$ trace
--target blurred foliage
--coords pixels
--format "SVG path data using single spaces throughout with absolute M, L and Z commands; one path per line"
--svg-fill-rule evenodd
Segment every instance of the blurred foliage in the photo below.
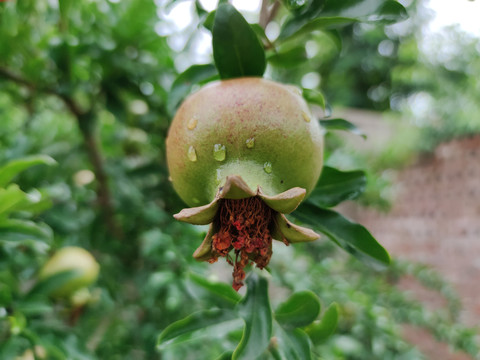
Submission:
M 169 183 L 165 159 L 165 141 L 170 117 L 183 97 L 201 84 L 217 77 L 210 53 L 202 55 L 198 49 L 205 39 L 209 40 L 208 22 L 214 19 L 195 1 L 49 1 L 21 0 L 0 2 L 0 200 L 0 359 L 174 359 L 213 359 L 222 354 L 228 359 L 241 337 L 236 316 L 231 325 L 208 330 L 207 337 L 189 339 L 188 345 L 156 349 L 158 335 L 194 311 L 213 311 L 213 315 L 239 301 L 225 284 L 204 280 L 204 276 L 218 280 L 226 270 L 195 262 L 191 255 L 206 230 L 175 222 L 171 215 L 183 206 Z M 447 286 L 432 272 L 395 264 L 388 271 L 379 272 L 336 252 L 329 242 L 320 242 L 292 247 L 277 246 L 271 265 L 269 281 L 271 295 L 247 295 L 241 302 L 258 301 L 270 301 L 277 314 L 273 330 L 278 339 L 294 338 L 302 350 L 312 338 L 314 358 L 337 359 L 422 359 L 420 353 L 401 339 L 399 322 L 409 322 L 429 329 L 440 339 L 475 356 L 479 351 L 474 342 L 475 333 L 456 324 L 458 302 Z M 403 82 L 406 95 L 433 79 L 428 76 L 407 77 L 396 60 L 426 72 L 427 66 L 417 62 L 417 44 L 400 39 L 386 39 L 388 25 L 358 24 L 366 15 L 343 14 L 344 19 L 317 21 L 324 1 L 286 1 L 288 8 L 281 8 L 276 18 L 302 33 L 293 37 L 284 29 L 284 42 L 272 43 L 265 36 L 261 26 L 251 26 L 267 49 L 267 76 L 305 86 L 303 78 L 312 72 L 321 74 L 321 88 L 330 104 L 386 109 L 398 93 L 389 87 Z M 70 302 L 52 299 L 37 278 L 38 271 L 54 251 L 70 244 L 90 250 L 102 267 L 99 279 L 91 290 L 94 299 L 81 309 Z M 395 288 L 395 281 L 406 273 L 417 276 L 449 299 L 449 307 L 433 315 Z M 329 199 L 317 197 L 320 206 L 355 197 L 365 183 L 362 172 L 346 172 L 351 182 L 345 181 Z M 167 15 L 181 5 L 193 20 L 186 28 L 178 28 Z M 444 67 L 442 81 L 458 75 L 466 86 L 475 86 L 473 77 L 460 73 L 475 64 L 451 70 Z M 391 40 L 398 55 L 378 57 L 377 51 L 381 41 Z M 309 303 L 305 312 L 290 319 L 284 310 L 297 303 Z M 365 88 L 387 87 L 389 96 L 374 97 Z M 313 104 L 325 106 L 324 96 L 310 93 Z M 237 312 L 247 321 L 255 321 L 240 307 Z M 330 156 L 337 142 L 329 135 Z M 327 338 L 333 331 L 338 308 L 338 331 Z M 265 280 L 252 278 L 250 289 Z M 378 1 L 366 1 L 378 11 Z M 334 1 L 327 1 L 330 10 L 335 11 Z M 279 352 L 291 351 L 280 343 Z M 391 22 L 386 11 L 381 20 Z M 304 216 L 316 215 L 306 208 Z M 310 90 L 320 91 L 319 83 Z

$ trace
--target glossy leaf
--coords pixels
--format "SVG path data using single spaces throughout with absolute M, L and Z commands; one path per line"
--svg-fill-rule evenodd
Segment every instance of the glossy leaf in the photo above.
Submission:
M 275 312 L 275 319 L 284 327 L 289 328 L 293 328 L 306 326 L 314 321 L 317 317 L 319 315 L 321 306 L 318 297 L 312 291 L 301 291 L 293 294 L 283 303 L 279 305 Z
M 293 11 L 298 11 L 302 8 L 306 6 L 306 1 L 302 0 L 282 0 L 283 3 L 288 10 Z
M 255 359 L 266 350 L 269 344 L 272 333 L 272 314 L 269 301 L 268 292 L 268 283 L 266 279 L 257 275 L 256 273 L 251 273 L 246 281 L 247 287 L 247 293 L 238 306 L 238 311 L 240 315 L 245 321 L 245 325 L 242 338 L 239 344 L 233 353 L 232 360 Z
M 334 333 L 337 327 L 339 314 L 338 313 L 338 306 L 336 303 L 332 303 L 327 309 L 320 320 L 316 321 L 312 324 L 305 328 L 305 331 L 308 335 L 314 344 L 321 343 Z
M 302 45 L 290 49 L 285 51 L 272 54 L 268 57 L 268 62 L 275 66 L 283 67 L 285 68 L 296 67 L 307 61 L 307 56 L 306 51 L 304 45 Z
M 217 297 L 219 297 L 235 305 L 242 297 L 229 285 L 225 283 L 217 282 L 213 282 L 208 280 L 201 276 L 191 273 L 190 272 L 189 278 L 196 284 L 206 289 Z
M 209 80 L 214 78 L 217 74 L 216 68 L 211 64 L 206 64 L 202 65 L 193 65 L 177 77 L 172 86 L 168 96 L 167 106 L 169 113 L 173 115 L 183 99 L 192 91 L 192 87 L 198 84 L 201 84 Z
M 25 194 L 25 200 L 17 204 L 13 209 L 17 211 L 27 212 L 31 214 L 37 214 L 42 212 L 50 208 L 53 204 L 52 200 L 48 196 L 46 192 L 41 190 L 34 189 Z
M 401 4 L 393 0 L 327 0 L 321 14 L 351 17 L 364 21 L 384 21 L 389 22 L 402 20 L 406 15 L 406 10 Z
M 313 31 L 323 29 L 329 29 L 346 25 L 361 21 L 391 23 L 405 19 L 407 15 L 405 8 L 398 1 L 388 0 L 325 0 L 327 1 L 318 0 L 313 2 L 305 11 L 292 17 L 285 22 L 280 33 L 279 40 L 284 40 L 307 34 Z
M 302 94 L 305 100 L 308 102 L 319 106 L 324 110 L 326 105 L 325 99 L 322 93 L 316 90 L 302 88 Z
M 194 313 L 181 320 L 175 322 L 168 326 L 159 336 L 157 343 L 157 348 L 160 349 L 168 345 L 175 339 L 181 336 L 193 333 L 193 332 L 223 323 L 228 321 L 235 320 L 237 317 L 236 313 L 232 311 L 220 309 L 213 309 L 209 310 L 202 310 Z
M 366 139 L 367 137 L 360 129 L 350 122 L 346 120 L 342 119 L 328 119 L 326 120 L 320 120 L 320 122 L 321 126 L 325 128 L 327 131 L 335 130 L 339 130 L 348 131 L 352 133 L 360 136 Z
M 308 5 L 306 4 L 302 6 L 295 6 L 293 13 L 285 22 L 282 26 L 280 34 L 278 39 L 282 40 L 287 38 L 294 34 L 301 28 L 309 21 L 319 16 L 322 10 L 325 0 L 313 0 L 308 2 Z
M 265 53 L 263 47 L 256 34 L 248 23 L 238 11 L 231 4 L 226 3 L 219 5 L 216 12 L 212 36 L 213 52 L 215 63 L 221 78 L 224 79 L 247 76 L 256 76 L 261 77 L 265 70 L 266 64 Z
M 15 184 L 11 184 L 5 189 L 0 187 L 0 217 L 4 217 L 11 212 L 15 210 L 18 205 L 25 202 L 27 195 Z
M 348 17 L 334 16 L 330 17 L 322 17 L 316 18 L 307 22 L 300 27 L 294 31 L 284 31 L 279 35 L 279 39 L 284 41 L 288 39 L 290 40 L 299 36 L 307 34 L 317 30 L 332 29 L 342 27 L 359 21 L 353 18 Z
M 29 168 L 39 164 L 50 165 L 56 164 L 55 160 L 50 157 L 46 155 L 36 155 L 34 156 L 30 156 L 15 160 L 11 161 L 2 167 L 0 169 L 0 188 L 5 186 L 17 175 L 21 172 Z
M 286 360 L 308 360 L 312 359 L 311 348 L 311 344 L 308 335 L 301 329 L 284 329 L 277 323 L 275 327 L 276 345 L 274 350 L 277 359 Z
M 343 201 L 353 199 L 359 196 L 364 191 L 366 184 L 366 176 L 364 171 L 340 171 L 332 167 L 324 166 L 319 180 L 315 188 L 308 198 L 307 201 L 319 207 L 332 207 L 337 205 Z
M 400 21 L 406 19 L 408 16 L 406 9 L 397 1 L 385 1 L 378 10 L 377 12 L 369 16 L 368 21 L 378 21 L 386 23 L 392 23 Z
M 294 216 L 303 222 L 309 224 L 316 230 L 324 234 L 337 244 L 365 263 L 374 267 L 382 266 L 390 264 L 390 257 L 388 253 L 376 240 L 365 227 L 357 223 L 350 221 L 335 211 L 324 209 L 310 203 L 304 203 L 295 211 Z
M 17 211 L 27 212 L 34 214 L 41 212 L 51 207 L 52 201 L 43 193 L 35 189 L 27 193 L 23 192 L 18 186 L 17 184 L 11 184 L 5 189 L 0 187 L 0 219 L 6 217 L 11 213 Z

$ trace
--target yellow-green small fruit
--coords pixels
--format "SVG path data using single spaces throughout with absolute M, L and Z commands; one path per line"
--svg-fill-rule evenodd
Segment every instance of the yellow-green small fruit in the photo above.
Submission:
M 69 279 L 67 282 L 60 285 L 51 292 L 51 295 L 55 297 L 68 297 L 78 290 L 89 286 L 97 280 L 99 272 L 99 265 L 91 254 L 83 248 L 75 247 L 65 247 L 56 252 L 44 265 L 39 274 L 39 280 L 45 280 L 59 273 L 73 270 L 78 273 L 74 277 Z

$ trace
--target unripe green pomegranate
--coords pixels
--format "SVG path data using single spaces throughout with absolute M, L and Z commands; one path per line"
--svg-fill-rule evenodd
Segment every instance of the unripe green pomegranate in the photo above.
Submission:
M 73 270 L 77 273 L 65 282 L 52 291 L 51 295 L 55 297 L 70 297 L 77 291 L 87 287 L 97 280 L 99 272 L 99 265 L 91 254 L 83 248 L 73 247 L 65 247 L 57 251 L 44 265 L 40 271 L 39 276 L 39 280 L 45 280 L 59 273 Z
M 172 122 L 167 139 L 167 160 L 173 186 L 183 200 L 191 207 L 174 216 L 178 219 L 195 224 L 211 224 L 209 233 L 194 255 L 198 259 L 213 262 L 221 255 L 234 266 L 234 288 L 239 288 L 245 275 L 243 268 L 251 262 L 262 268 L 267 265 L 271 255 L 271 238 L 287 243 L 314 240 L 320 237 L 311 230 L 299 227 L 289 222 L 283 214 L 292 212 L 308 193 L 312 191 L 320 175 L 323 163 L 323 133 L 317 121 L 312 118 L 310 111 L 298 88 L 259 78 L 239 78 L 209 84 L 187 98 L 179 108 Z

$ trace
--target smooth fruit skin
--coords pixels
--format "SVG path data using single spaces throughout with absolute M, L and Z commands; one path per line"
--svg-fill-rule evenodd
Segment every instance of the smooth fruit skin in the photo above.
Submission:
M 299 89 L 293 86 L 281 84 L 261 78 L 238 78 L 209 84 L 187 98 L 179 108 L 172 122 L 167 139 L 167 160 L 173 186 L 185 203 L 192 207 L 210 203 L 228 175 L 240 175 L 252 190 L 260 186 L 266 195 L 274 195 L 295 187 L 305 188 L 308 194 L 314 187 L 320 175 L 323 163 L 323 133 L 317 121 L 312 117 L 308 106 L 302 97 Z
M 87 287 L 97 280 L 99 272 L 99 265 L 91 254 L 83 248 L 77 247 L 64 247 L 55 253 L 45 264 L 42 268 L 39 274 L 39 280 L 45 280 L 52 276 L 65 271 L 76 270 L 79 272 L 78 276 L 71 279 L 54 290 L 51 295 L 58 297 L 68 297 L 78 290 Z

